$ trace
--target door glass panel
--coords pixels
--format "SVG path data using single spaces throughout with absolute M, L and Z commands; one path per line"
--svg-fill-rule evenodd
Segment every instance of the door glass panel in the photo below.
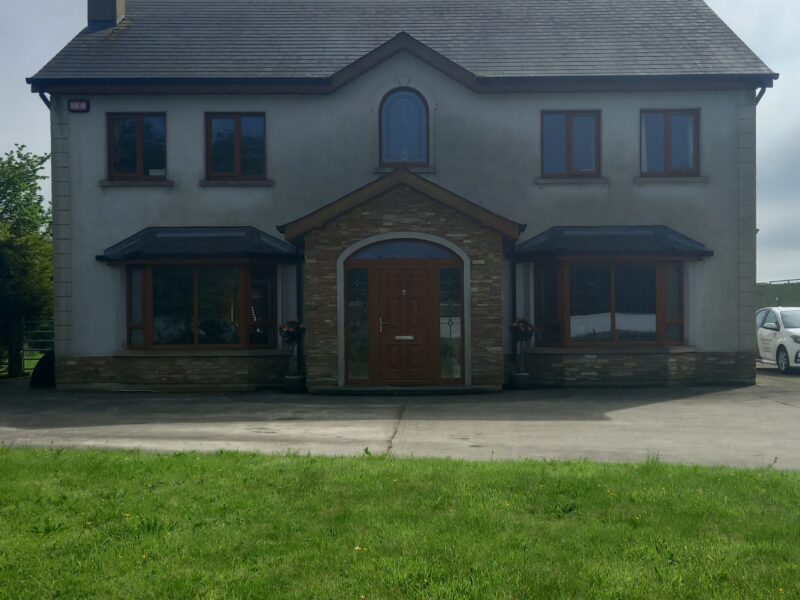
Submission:
M 147 176 L 162 177 L 166 175 L 166 120 L 164 116 L 144 116 L 142 120 L 143 124 L 143 175 Z
M 436 244 L 412 240 L 399 240 L 371 245 L 353 255 L 352 260 L 374 260 L 397 259 L 436 259 L 455 260 L 456 256 L 451 252 L 443 247 Z
M 642 113 L 641 118 L 641 168 L 643 173 L 663 173 L 665 170 L 665 138 L 664 117 L 663 113 L 658 112 L 656 113 Z
M 694 129 L 694 115 L 671 115 L 670 121 L 671 151 L 670 158 L 672 171 L 690 171 L 694 170 L 695 159 L 694 156 L 694 142 L 695 138 Z
M 439 285 L 440 313 L 439 317 L 441 373 L 442 379 L 460 379 L 462 375 L 462 354 L 463 350 L 462 331 L 462 315 L 461 272 L 460 268 L 445 268 L 440 270 Z
M 200 344 L 240 344 L 239 328 L 240 302 L 240 271 L 238 267 L 204 267 L 198 269 L 198 338 Z
M 666 340 L 669 342 L 681 342 L 683 338 L 682 325 L 681 323 L 672 323 L 666 325 L 665 334 L 666 332 Z
M 235 122 L 233 118 L 213 118 L 211 121 L 211 161 L 210 170 L 212 174 L 221 174 L 234 175 L 236 170 L 235 165 Z
M 194 278 L 193 269 L 177 267 L 155 267 L 153 271 L 153 305 L 154 343 L 160 345 L 188 345 L 194 343 L 193 325 L 194 307 Z
M 542 263 L 536 266 L 540 273 L 538 280 L 539 318 L 541 322 L 536 322 L 536 328 L 539 344 L 553 344 L 561 341 L 561 326 L 559 318 L 558 268 L 555 264 Z
M 544 114 L 542 122 L 543 131 L 542 136 L 543 143 L 542 146 L 543 158 L 542 163 L 543 175 L 566 174 L 567 170 L 567 114 Z
M 141 324 L 143 321 L 143 268 L 132 267 L 129 271 L 129 322 L 133 324 Z
M 579 342 L 605 342 L 611 340 L 610 271 L 610 265 L 586 265 L 572 265 L 571 272 L 570 305 L 570 335 L 572 340 Z
M 274 271 L 270 268 L 263 268 L 253 267 L 251 271 L 251 300 L 249 320 L 251 324 L 250 331 L 250 344 L 274 347 L 276 343 L 275 289 L 274 284 Z
M 656 327 L 656 264 L 636 265 L 615 265 L 615 323 L 618 340 L 622 342 L 634 342 L 655 341 L 657 336 Z
M 367 269 L 359 268 L 352 268 L 347 271 L 347 350 L 348 372 L 350 380 L 369 379 L 369 355 L 368 274 Z
M 137 171 L 137 117 L 114 117 L 112 121 L 113 168 L 113 174 L 118 175 L 136 175 Z
M 769 311 L 765 320 L 764 325 L 770 324 L 777 325 L 778 325 L 778 318 L 777 314 L 773 311 Z
M 573 170 L 577 173 L 595 172 L 596 168 L 596 115 L 574 115 L 572 123 L 572 154 Z

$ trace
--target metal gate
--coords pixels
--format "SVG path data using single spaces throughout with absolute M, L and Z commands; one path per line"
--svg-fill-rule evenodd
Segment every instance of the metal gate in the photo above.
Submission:
M 0 376 L 8 375 L 9 359 L 8 353 L 21 351 L 24 375 L 32 372 L 41 356 L 45 353 L 54 349 L 54 320 L 23 321 L 22 349 L 3 348 L 4 352 L 0 352 Z M 0 328 L 4 324 L 0 323 Z

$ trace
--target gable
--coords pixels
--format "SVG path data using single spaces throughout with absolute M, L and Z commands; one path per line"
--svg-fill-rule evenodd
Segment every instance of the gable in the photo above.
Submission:
M 309 233 L 344 215 L 353 211 L 369 201 L 385 195 L 396 188 L 403 186 L 415 191 L 420 195 L 484 226 L 494 230 L 511 240 L 516 240 L 526 226 L 513 221 L 486 209 L 450 191 L 404 169 L 398 169 L 390 174 L 380 178 L 296 220 L 278 227 L 289 241 L 297 240 Z

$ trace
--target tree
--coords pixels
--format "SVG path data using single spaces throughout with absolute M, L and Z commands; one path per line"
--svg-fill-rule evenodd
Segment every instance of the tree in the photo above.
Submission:
M 39 173 L 49 159 L 49 155 L 39 155 L 26 151 L 24 145 L 16 144 L 14 150 L 8 152 L 0 158 L 0 224 L 7 225 L 11 234 L 19 235 L 49 233 L 51 221 L 51 212 L 44 204 L 44 200 L 40 193 L 39 182 L 47 178 Z
M 51 239 L 51 214 L 40 193 L 39 181 L 47 178 L 39 173 L 50 156 L 25 152 L 25 146 L 16 145 L 14 150 L 6 153 L 0 160 L 0 355 L 8 352 L 10 375 L 20 374 L 21 326 L 24 319 L 36 320 L 50 318 L 52 314 L 53 269 Z

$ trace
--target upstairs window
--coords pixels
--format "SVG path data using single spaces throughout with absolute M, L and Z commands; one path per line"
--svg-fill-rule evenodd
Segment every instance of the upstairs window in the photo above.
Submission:
M 380 166 L 429 166 L 429 119 L 427 103 L 419 93 L 409 88 L 399 88 L 387 93 L 380 106 Z
M 542 177 L 600 177 L 600 111 L 577 111 L 555 112 L 548 111 L 542 113 Z
M 162 114 L 108 114 L 109 179 L 166 179 L 166 115 Z
M 647 110 L 641 112 L 641 175 L 646 176 L 694 176 L 699 174 L 699 157 L 698 127 L 699 113 L 695 110 Z
M 207 179 L 230 179 L 261 180 L 266 179 L 266 135 L 264 114 L 210 114 L 206 114 L 207 164 Z

